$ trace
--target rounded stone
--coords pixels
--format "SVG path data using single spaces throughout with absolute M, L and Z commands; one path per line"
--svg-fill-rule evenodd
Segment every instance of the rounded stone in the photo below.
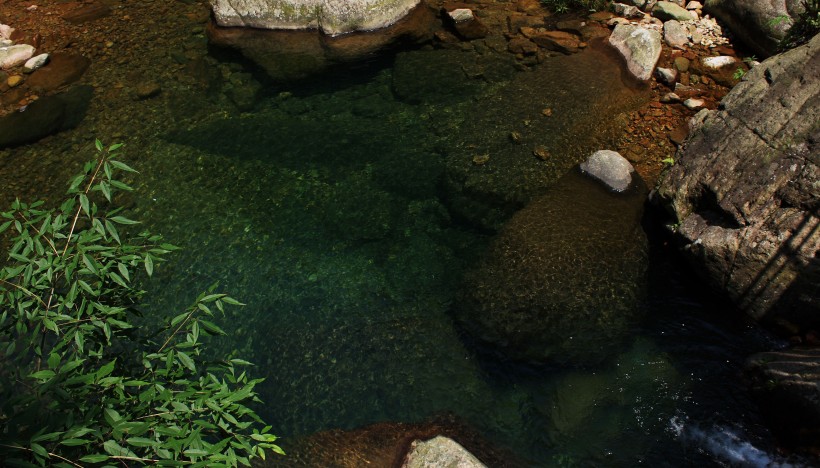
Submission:
M 20 75 L 13 75 L 8 77 L 7 82 L 8 86 L 12 88 L 17 86 L 22 83 L 23 79 Z
M 622 156 L 617 152 L 609 150 L 601 150 L 596 152 L 579 166 L 582 172 L 601 182 L 610 189 L 616 192 L 622 192 L 629 188 L 632 181 L 632 174 L 635 170 L 628 160 Z

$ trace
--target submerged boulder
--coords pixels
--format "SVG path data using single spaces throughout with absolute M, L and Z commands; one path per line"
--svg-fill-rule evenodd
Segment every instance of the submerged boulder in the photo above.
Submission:
M 820 38 L 819 34 L 807 44 L 767 60 L 751 69 L 744 78 L 723 100 L 718 110 L 701 112 L 693 130 L 675 157 L 676 163 L 661 179 L 658 194 L 678 224 L 677 232 L 684 244 L 684 252 L 696 270 L 715 289 L 726 294 L 739 307 L 755 319 L 803 328 L 820 326 L 820 266 L 816 254 L 820 246 L 820 71 Z
M 93 94 L 93 88 L 88 85 L 79 85 L 65 92 L 44 97 L 35 101 L 27 107 L 0 118 L 0 149 L 36 141 L 51 134 L 76 127 L 83 120 Z
M 584 175 L 576 168 L 566 175 L 544 195 L 534 200 L 510 219 L 476 267 L 467 273 L 455 310 L 457 319 L 469 334 L 517 360 L 575 365 L 597 364 L 611 355 L 612 349 L 626 338 L 631 325 L 641 311 L 647 261 L 646 238 L 639 224 L 645 187 L 637 176 L 629 190 L 617 195 L 596 180 Z
M 291 81 L 305 78 L 337 65 L 372 58 L 374 54 L 398 44 L 422 43 L 431 39 L 437 22 L 433 11 L 425 5 L 420 5 L 389 26 L 373 31 L 335 36 L 324 34 L 315 30 L 276 30 L 251 27 L 225 27 L 218 22 L 209 23 L 206 33 L 211 44 L 235 50 L 261 67 L 274 81 Z
M 265 29 L 318 29 L 327 34 L 334 35 L 358 31 L 367 31 L 386 27 L 398 21 L 420 2 L 420 0 L 214 0 L 211 2 L 216 22 L 220 25 L 232 27 L 241 26 Z

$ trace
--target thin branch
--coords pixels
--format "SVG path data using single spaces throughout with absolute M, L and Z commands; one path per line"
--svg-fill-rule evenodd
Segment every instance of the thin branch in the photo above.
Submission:
M 74 466 L 79 468 L 83 468 L 83 466 L 69 459 L 63 457 L 57 454 L 51 452 L 47 452 L 48 455 L 57 458 L 66 462 Z M 32 449 L 25 447 L 12 445 L 0 444 L 0 446 L 10 448 L 22 450 L 34 453 Z
M 73 219 L 69 234 L 66 240 L 66 244 L 61 255 L 62 258 L 68 249 L 72 237 L 78 220 L 82 209 L 82 204 L 80 204 L 73 218 Z M 83 193 L 83 194 L 87 195 L 92 187 L 93 183 L 96 179 L 97 175 L 104 164 L 106 159 L 106 155 L 102 155 L 93 173 L 90 178 L 88 183 Z
M 22 291 L 32 298 L 36 299 L 42 306 L 46 307 L 46 303 L 38 296 L 24 287 L 8 281 L 0 279 L 0 283 L 3 283 L 10 286 L 18 289 Z

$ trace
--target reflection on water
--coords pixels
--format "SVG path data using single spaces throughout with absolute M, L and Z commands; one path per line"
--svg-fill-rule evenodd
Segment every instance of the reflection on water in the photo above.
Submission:
M 459 335 L 449 313 L 463 274 L 483 250 L 490 237 L 458 222 L 471 207 L 453 204 L 470 194 L 493 194 L 484 184 L 499 178 L 502 189 L 516 183 L 499 175 L 500 166 L 484 166 L 491 177 L 478 176 L 471 157 L 485 148 L 470 146 L 473 141 L 492 148 L 491 163 L 519 156 L 509 173 L 527 176 L 527 197 L 545 189 L 579 158 L 577 153 L 557 151 L 566 135 L 526 126 L 525 137 L 547 145 L 556 159 L 544 163 L 508 139 L 510 122 L 523 125 L 522 115 L 541 112 L 545 104 L 533 97 L 499 104 L 498 96 L 515 96 L 509 85 L 535 93 L 543 86 L 554 109 L 574 109 L 577 97 L 561 91 L 613 70 L 576 70 L 564 89 L 561 83 L 527 82 L 527 72 L 517 72 L 493 61 L 492 72 L 453 74 L 470 92 L 458 96 L 459 84 L 447 83 L 447 100 L 397 99 L 395 70 L 377 67 L 367 78 L 320 88 L 273 93 L 249 113 L 217 114 L 140 134 L 128 143 L 141 174 L 131 209 L 151 228 L 185 249 L 156 271 L 150 310 L 164 314 L 188 304 L 197 292 L 215 282 L 248 305 L 228 312 L 224 327 L 230 335 L 213 343 L 219 352 L 237 352 L 257 364 L 254 373 L 267 379 L 261 389 L 266 405 L 260 410 L 288 446 L 289 440 L 328 428 L 352 428 L 379 421 L 419 421 L 443 412 L 454 413 L 481 431 L 488 439 L 519 454 L 536 466 L 649 465 L 724 463 L 746 463 L 713 450 L 694 428 L 708 426 L 716 414 L 722 427 L 742 426 L 758 458 L 771 443 L 737 378 L 743 357 L 771 345 L 765 336 L 736 323 L 713 323 L 724 306 L 694 294 L 664 253 L 654 255 L 648 317 L 625 350 L 603 367 L 586 369 L 534 367 L 509 362 Z M 576 133 L 577 147 L 605 144 L 591 119 Z M 42 144 L 49 151 L 74 152 L 78 135 L 65 133 Z M 618 110 L 606 105 L 607 112 L 595 116 L 610 132 Z M 445 179 L 448 168 L 462 175 L 463 190 Z M 34 160 L 35 149 L 20 149 L 18 161 Z M 558 118 L 557 123 L 538 122 L 546 129 L 572 123 Z M 688 418 L 682 430 L 670 422 Z M 402 93 L 413 83 L 403 76 Z M 424 75 L 414 77 L 432 91 Z

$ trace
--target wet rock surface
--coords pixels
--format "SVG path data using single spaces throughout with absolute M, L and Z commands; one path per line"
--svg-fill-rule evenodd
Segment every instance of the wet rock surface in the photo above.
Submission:
M 679 223 L 677 231 L 685 244 L 684 251 L 696 269 L 713 288 L 724 292 L 742 309 L 756 319 L 772 323 L 786 321 L 802 328 L 816 326 L 820 321 L 818 286 L 820 282 L 820 267 L 815 256 L 820 244 L 818 209 L 818 144 L 820 137 L 820 36 L 816 36 L 810 43 L 770 59 L 755 67 L 723 100 L 719 110 L 699 114 L 692 133 L 676 156 L 677 162 L 661 181 L 659 193 Z
M 751 356 L 747 362 L 747 371 L 752 383 L 752 389 L 760 403 L 761 407 L 784 442 L 791 447 L 815 449 L 820 436 L 820 347 L 798 347 L 792 349 L 760 353 Z
M 576 168 L 565 176 L 544 195 L 535 199 L 507 222 L 477 266 L 466 274 L 461 294 L 454 306 L 456 318 L 470 335 L 498 349 L 507 357 L 517 360 L 575 365 L 597 364 L 606 359 L 628 335 L 630 328 L 642 308 L 644 276 L 647 268 L 646 239 L 639 224 L 645 187 L 640 179 L 625 193 L 615 194 L 600 182 L 584 175 Z
M 401 468 L 435 468 L 442 467 L 465 468 L 487 468 L 478 459 L 453 440 L 442 436 L 438 436 L 427 441 L 417 440 L 413 442 L 403 463 Z
M 454 441 L 482 461 L 493 467 L 510 468 L 527 466 L 524 461 L 518 459 L 515 455 L 497 448 L 463 421 L 449 415 L 437 416 L 429 421 L 415 424 L 401 423 L 380 423 L 349 431 L 335 430 L 321 432 L 290 442 L 288 456 L 257 465 L 280 467 L 329 466 L 348 468 L 357 468 L 364 465 L 385 467 L 392 466 L 401 467 L 412 444 L 415 440 L 424 440 L 440 437 L 445 437 Z
M 391 47 L 429 41 L 432 37 L 436 20 L 431 9 L 424 5 L 419 5 L 405 17 L 388 27 L 375 31 L 350 34 L 334 37 L 321 34 L 316 31 L 288 31 L 225 27 L 212 23 L 208 25 L 207 32 L 210 42 L 216 46 L 237 50 L 244 56 L 257 64 L 275 81 L 293 81 L 313 76 L 336 65 L 370 59 L 375 54 Z

